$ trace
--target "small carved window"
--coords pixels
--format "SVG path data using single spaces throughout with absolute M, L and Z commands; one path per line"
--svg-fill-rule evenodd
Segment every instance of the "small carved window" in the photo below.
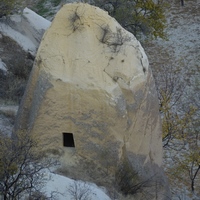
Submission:
M 75 145 L 73 135 L 72 133 L 63 133 L 63 146 L 68 147 L 75 147 Z

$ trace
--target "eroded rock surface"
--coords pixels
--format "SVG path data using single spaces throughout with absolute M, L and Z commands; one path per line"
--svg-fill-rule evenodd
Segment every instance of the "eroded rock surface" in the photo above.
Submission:
M 21 15 L 17 14 L 6 17 L 0 18 L 0 31 L 2 34 L 11 38 L 19 44 L 24 50 L 30 52 L 34 57 L 36 53 L 42 37 L 46 29 L 50 26 L 51 22 L 38 15 L 33 11 L 27 8 L 25 8 L 22 13 Z
M 137 183 L 144 181 L 150 182 L 156 181 L 156 190 L 151 188 L 152 199 L 160 195 L 159 199 L 163 199 L 164 183 L 164 178 L 161 167 L 162 157 L 161 127 L 158 109 L 158 101 L 153 78 L 146 55 L 140 44 L 132 34 L 126 31 L 112 18 L 105 12 L 98 8 L 86 4 L 77 3 L 64 5 L 57 14 L 50 27 L 45 34 L 38 50 L 36 59 L 25 95 L 19 109 L 17 121 L 15 126 L 15 130 L 26 129 L 36 136 L 40 137 L 41 144 L 45 144 L 48 151 L 61 154 L 62 169 L 70 176 L 92 181 L 106 186 L 115 183 L 123 182 L 124 171 L 131 171 Z M 73 133 L 74 144 L 67 144 L 75 147 L 64 147 L 63 133 Z M 118 189 L 122 189 L 119 184 Z

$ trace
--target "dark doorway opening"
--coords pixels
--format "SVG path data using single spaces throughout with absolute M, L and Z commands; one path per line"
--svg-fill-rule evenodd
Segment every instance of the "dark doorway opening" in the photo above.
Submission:
M 63 133 L 63 146 L 68 147 L 75 147 L 75 145 L 73 135 L 72 133 Z

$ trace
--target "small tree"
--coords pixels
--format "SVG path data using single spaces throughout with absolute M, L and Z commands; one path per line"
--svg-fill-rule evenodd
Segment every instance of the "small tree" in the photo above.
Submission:
M 170 142 L 174 139 L 180 139 L 185 140 L 186 129 L 189 128 L 192 117 L 196 114 L 196 109 L 191 103 L 187 103 L 187 107 L 184 108 L 184 103 L 182 99 L 186 94 L 184 91 L 186 84 L 182 77 L 182 71 L 178 69 L 174 70 L 171 66 L 163 66 L 159 70 L 155 71 L 154 70 L 154 74 L 159 101 L 160 107 L 160 112 L 162 120 L 163 142 L 163 146 L 169 146 Z
M 180 183 L 184 183 L 185 185 L 189 185 L 190 188 L 193 193 L 194 193 L 195 189 L 195 181 L 199 178 L 200 164 L 200 157 L 199 153 L 200 151 L 200 147 L 196 147 L 196 149 L 189 149 L 184 151 L 186 152 L 181 152 L 179 156 L 175 156 L 174 159 L 174 166 L 172 166 L 169 170 L 170 176 L 172 176 L 177 179 Z
M 163 140 L 163 145 L 167 153 L 167 157 L 171 159 L 172 162 L 170 166 L 167 167 L 167 172 L 170 180 L 175 184 L 180 183 L 179 187 L 182 187 L 183 184 L 190 187 L 192 192 L 196 191 L 195 190 L 195 183 L 199 179 L 200 163 L 200 145 L 199 141 L 200 122 L 200 118 L 199 114 L 200 106 L 198 99 L 199 99 L 199 81 L 193 86 L 194 90 L 190 96 L 188 90 L 185 90 L 187 82 L 183 78 L 184 71 L 167 66 L 164 66 L 157 71 L 154 71 L 154 75 L 160 103 L 160 111 L 162 120 Z M 182 70 L 186 70 L 183 67 Z
M 45 182 L 45 169 L 47 169 L 53 165 L 57 163 L 55 159 L 46 157 L 44 152 L 35 139 L 30 136 L 27 132 L 19 132 L 11 138 L 7 136 L 3 135 L 3 133 L 0 134 L 0 147 L 1 145 L 0 154 L 0 194 L 4 200 L 20 199 L 25 196 L 32 196 L 32 194 L 39 193 Z
M 200 124 L 199 115 L 198 118 L 192 120 L 189 124 L 189 128 L 187 129 L 188 133 L 186 136 L 186 139 L 188 146 L 186 149 L 186 150 L 181 157 L 182 158 L 177 158 L 178 160 L 178 164 L 179 168 L 180 168 L 189 175 L 190 185 L 191 191 L 194 192 L 195 190 L 195 181 L 199 178 L 200 166 L 200 149 L 199 126 Z
M 72 200 L 91 200 L 91 196 L 92 192 L 91 188 L 87 183 L 82 181 L 74 180 L 72 184 L 70 184 L 67 188 L 67 192 L 69 193 Z

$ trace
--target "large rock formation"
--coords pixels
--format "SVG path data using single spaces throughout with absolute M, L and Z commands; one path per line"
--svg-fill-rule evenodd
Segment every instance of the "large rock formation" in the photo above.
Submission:
M 98 8 L 86 4 L 77 3 L 64 5 L 57 14 L 50 27 L 45 33 L 41 42 L 27 88 L 19 110 L 15 130 L 27 130 L 32 134 L 40 138 L 41 144 L 46 145 L 48 152 L 59 153 L 63 171 L 67 172 L 69 176 L 81 178 L 105 185 L 111 185 L 113 180 L 125 194 L 130 192 L 125 189 L 141 182 L 140 186 L 153 185 L 149 183 L 155 181 L 157 186 L 150 190 L 157 197 L 163 189 L 160 181 L 164 180 L 161 167 L 162 159 L 161 125 L 158 109 L 158 101 L 152 73 L 148 65 L 148 60 L 141 45 L 132 34 L 126 31 L 112 18 L 105 12 Z

